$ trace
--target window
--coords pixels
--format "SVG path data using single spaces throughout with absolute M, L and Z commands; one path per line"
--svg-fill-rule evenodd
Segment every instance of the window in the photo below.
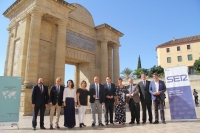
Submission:
M 182 56 L 177 56 L 178 60 L 178 62 L 181 62 L 182 60 Z
M 188 56 L 188 60 L 192 60 L 192 54 L 189 54 Z
M 188 50 L 191 49 L 190 45 L 187 45 L 187 48 Z
M 180 46 L 177 46 L 177 51 L 180 51 Z
M 194 74 L 194 67 L 189 67 L 188 70 L 189 75 L 190 74 Z
M 167 57 L 167 63 L 171 63 L 171 57 Z
M 170 52 L 170 48 L 166 48 L 166 51 L 167 53 Z

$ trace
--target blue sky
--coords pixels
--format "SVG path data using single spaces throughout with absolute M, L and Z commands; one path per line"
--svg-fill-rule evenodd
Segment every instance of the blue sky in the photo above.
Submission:
M 200 34 L 200 0 L 135 0 L 66 0 L 67 2 L 72 3 L 76 3 L 80 4 L 86 8 L 90 12 L 93 17 L 96 26 L 101 24 L 106 23 L 110 25 L 125 34 L 120 40 L 121 45 L 120 50 L 120 71 L 127 67 L 133 70 L 137 68 L 138 56 L 140 55 L 143 68 L 150 68 L 154 65 L 157 65 L 156 54 L 157 56 L 155 49 L 157 45 L 161 44 L 170 40 L 174 37 L 179 38 Z M 6 29 L 9 23 L 9 19 L 5 18 L 2 14 L 15 0 L 0 0 L 0 39 L 1 37 L 0 46 L 1 50 L 0 55 L 0 76 L 4 75 L 4 67 L 5 63 L 6 49 L 8 38 L 8 33 Z M 66 79 L 73 79 L 74 73 L 74 67 L 66 64 Z

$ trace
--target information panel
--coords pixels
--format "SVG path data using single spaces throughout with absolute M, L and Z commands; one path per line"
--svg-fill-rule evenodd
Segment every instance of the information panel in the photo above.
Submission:
M 9 125 L 12 126 L 17 125 L 19 121 L 19 112 L 20 102 L 21 88 L 21 84 L 22 80 L 21 77 L 10 77 L 0 76 L 0 127 Z
M 168 93 L 170 109 L 171 117 L 172 120 L 196 119 L 197 119 L 195 109 L 194 101 L 192 97 L 192 92 L 188 75 L 187 68 L 186 66 L 176 66 L 178 67 L 165 68 L 165 75 L 166 85 Z

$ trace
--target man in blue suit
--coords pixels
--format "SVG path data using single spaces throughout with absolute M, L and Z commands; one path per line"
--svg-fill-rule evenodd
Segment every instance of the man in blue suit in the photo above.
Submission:
M 164 94 L 165 90 L 166 92 L 166 87 L 164 81 L 158 79 L 158 77 L 157 73 L 154 73 L 153 76 L 154 80 L 152 81 L 151 82 L 149 88 L 149 92 L 151 93 L 151 97 L 153 101 L 155 116 L 155 122 L 152 124 L 157 124 L 159 123 L 158 114 L 158 106 L 160 107 L 160 111 L 161 119 L 163 124 L 166 124 L 164 114 L 164 105 L 163 105 L 165 97 Z

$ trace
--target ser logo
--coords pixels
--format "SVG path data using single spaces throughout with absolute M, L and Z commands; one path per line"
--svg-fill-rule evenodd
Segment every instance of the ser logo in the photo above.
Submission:
M 182 75 L 168 76 L 167 79 L 167 83 L 175 82 L 188 81 L 187 76 L 186 74 L 182 74 Z

